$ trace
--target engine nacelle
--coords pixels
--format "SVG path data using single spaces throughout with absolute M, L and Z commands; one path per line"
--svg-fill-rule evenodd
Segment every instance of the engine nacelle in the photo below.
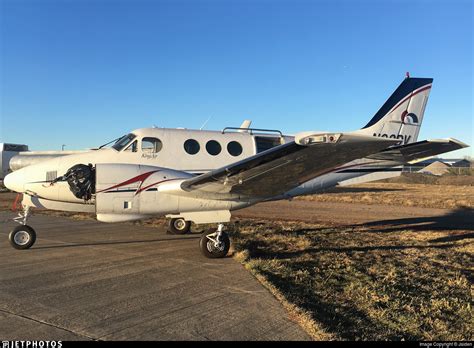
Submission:
M 177 196 L 159 192 L 160 185 L 165 184 L 178 183 L 193 176 L 191 174 L 158 167 L 130 164 L 97 164 L 95 169 L 96 175 L 96 184 L 95 188 L 96 196 L 96 207 L 97 219 L 106 222 L 117 222 L 142 219 L 148 215 L 156 215 L 172 213 L 177 213 L 179 210 L 179 199 Z

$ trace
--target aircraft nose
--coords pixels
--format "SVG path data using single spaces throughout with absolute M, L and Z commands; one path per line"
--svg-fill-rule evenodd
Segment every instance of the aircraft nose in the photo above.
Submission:
M 23 172 L 20 170 L 11 173 L 7 175 L 4 179 L 4 186 L 8 188 L 9 190 L 21 193 L 22 192 L 24 191 L 24 187 Z

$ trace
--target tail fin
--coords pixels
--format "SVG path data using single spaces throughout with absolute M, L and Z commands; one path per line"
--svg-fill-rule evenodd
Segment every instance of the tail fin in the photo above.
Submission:
M 416 141 L 421 126 L 426 105 L 431 88 L 433 79 L 431 78 L 413 78 L 407 77 L 383 105 L 366 126 L 356 133 L 381 137 L 400 139 L 404 145 Z

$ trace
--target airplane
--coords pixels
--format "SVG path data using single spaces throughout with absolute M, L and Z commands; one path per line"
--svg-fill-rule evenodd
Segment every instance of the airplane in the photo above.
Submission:
M 8 189 L 23 194 L 22 209 L 14 220 L 20 224 L 9 233 L 10 244 L 17 249 L 29 249 L 36 241 L 36 232 L 27 223 L 32 207 L 57 210 L 94 213 L 98 221 L 113 223 L 145 219 L 154 216 L 170 217 L 169 231 L 178 234 L 188 233 L 192 222 L 196 224 L 217 224 L 217 229 L 204 232 L 198 244 L 203 255 L 210 258 L 224 258 L 230 247 L 230 240 L 224 224 L 230 221 L 232 212 L 264 201 L 290 199 L 297 196 L 318 193 L 335 186 L 366 182 L 399 175 L 405 164 L 416 159 L 429 157 L 469 146 L 452 138 L 417 141 L 433 79 L 429 78 L 413 78 L 408 75 L 363 128 L 349 132 L 305 131 L 291 136 L 275 130 L 250 128 L 250 121 L 245 121 L 242 127 L 229 127 L 219 131 L 155 128 L 137 129 L 97 149 L 33 161 L 7 175 L 3 183 Z

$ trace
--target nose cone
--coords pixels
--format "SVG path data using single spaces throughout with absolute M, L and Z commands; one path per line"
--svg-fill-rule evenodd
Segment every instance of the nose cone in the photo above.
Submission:
M 25 183 L 23 179 L 23 172 L 24 171 L 21 170 L 10 173 L 4 179 L 4 184 L 9 190 L 21 193 L 22 192 L 24 192 L 24 185 Z

